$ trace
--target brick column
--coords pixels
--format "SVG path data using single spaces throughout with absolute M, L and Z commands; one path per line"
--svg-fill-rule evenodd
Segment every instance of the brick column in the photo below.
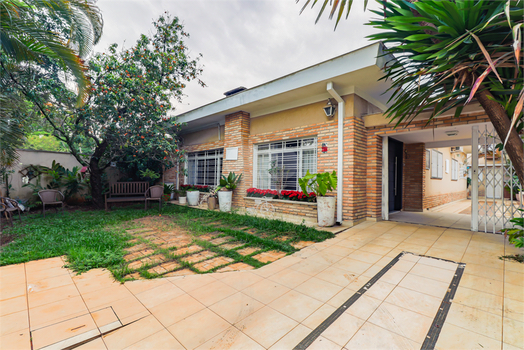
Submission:
M 424 187 L 425 178 L 424 174 L 425 168 L 425 143 L 418 143 L 416 144 L 404 144 L 404 150 L 403 155 L 404 161 L 402 195 L 402 210 L 419 212 L 423 211 Z
M 343 221 L 357 222 L 366 218 L 366 138 L 366 132 L 364 124 L 360 117 L 351 116 L 345 118 L 344 129 L 344 169 L 343 174 L 344 178 L 343 199 Z
M 241 111 L 225 116 L 225 127 L 224 150 L 227 154 L 227 148 L 232 147 L 238 147 L 238 160 L 226 160 L 226 154 L 224 154 L 224 159 L 223 163 L 222 174 L 227 176 L 229 172 L 233 172 L 237 175 L 242 174 L 242 181 L 235 190 L 233 194 L 233 201 L 232 205 L 236 207 L 244 207 L 244 202 L 243 197 L 245 196 L 248 185 L 249 174 L 251 173 L 251 169 L 248 169 L 251 162 L 249 158 L 250 153 L 248 147 L 250 131 L 250 114 L 246 112 Z
M 366 168 L 367 176 L 366 196 L 367 210 L 367 217 L 377 219 L 381 219 L 382 215 L 382 148 L 383 138 L 370 132 L 367 138 L 367 170 Z

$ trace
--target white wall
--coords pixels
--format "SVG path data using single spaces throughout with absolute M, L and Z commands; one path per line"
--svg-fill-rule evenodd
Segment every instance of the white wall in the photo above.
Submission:
M 443 178 L 439 179 L 431 178 L 431 168 L 425 170 L 425 195 L 426 197 L 443 194 L 465 191 L 467 184 L 467 180 L 460 171 L 464 165 L 464 161 L 466 160 L 466 154 L 462 152 L 457 152 L 451 153 L 449 146 L 445 148 L 439 148 L 435 149 L 443 154 Z M 451 160 L 453 159 L 457 159 L 459 164 L 459 176 L 457 181 L 451 180 L 452 174 L 452 169 Z M 446 174 L 446 159 L 449 163 L 449 172 Z

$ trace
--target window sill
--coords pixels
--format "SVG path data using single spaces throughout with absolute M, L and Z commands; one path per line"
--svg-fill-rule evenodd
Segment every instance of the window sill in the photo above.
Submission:
M 273 199 L 265 199 L 266 201 L 271 202 L 284 203 L 289 204 L 293 204 L 311 206 L 317 206 L 317 203 L 307 202 L 303 202 L 287 200 Z M 244 199 L 251 200 L 263 200 L 263 198 L 255 197 L 243 197 Z

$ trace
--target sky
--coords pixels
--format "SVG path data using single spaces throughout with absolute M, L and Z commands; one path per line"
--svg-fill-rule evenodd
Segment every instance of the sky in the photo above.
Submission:
M 366 36 L 377 30 L 363 24 L 376 15 L 363 9 L 363 0 L 355 0 L 348 20 L 342 19 L 334 32 L 335 20 L 329 20 L 325 13 L 316 25 L 315 20 L 320 7 L 310 8 L 299 14 L 305 0 L 301 0 L 298 4 L 293 0 L 99 0 L 97 4 L 102 12 L 104 23 L 103 37 L 94 49 L 98 52 L 106 52 L 109 45 L 114 43 L 127 48 L 131 47 L 142 33 L 151 34 L 153 27 L 151 22 L 166 11 L 179 18 L 191 37 L 185 41 L 193 59 L 202 54 L 200 64 L 203 68 L 201 79 L 208 86 L 202 87 L 195 82 L 190 82 L 184 91 L 185 96 L 182 103 L 175 103 L 175 116 L 223 98 L 223 93 L 240 86 L 250 88 L 370 44 Z

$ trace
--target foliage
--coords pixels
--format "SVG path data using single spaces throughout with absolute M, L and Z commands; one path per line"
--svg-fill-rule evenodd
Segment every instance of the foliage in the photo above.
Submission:
M 201 185 L 183 184 L 185 185 L 180 185 L 180 188 L 186 191 L 193 191 L 206 192 L 210 192 L 211 188 L 210 186 L 205 185 Z
M 505 184 L 504 188 L 509 192 L 514 194 L 518 194 L 521 190 L 521 187 L 519 179 L 517 175 L 513 174 L 513 176 L 509 178 L 511 179 L 506 181 L 505 180 Z
M 524 218 L 520 217 L 520 218 L 517 217 L 510 220 L 516 227 L 512 228 L 508 228 L 501 230 L 505 235 L 508 239 L 509 243 L 513 244 L 518 248 L 524 248 Z M 522 212 L 524 212 L 524 209 L 518 209 Z
M 39 150 L 61 152 L 67 152 L 68 148 L 54 136 L 48 133 L 42 132 L 38 132 L 27 135 L 24 145 L 22 146 L 24 149 Z
M 218 191 L 223 188 L 232 191 L 235 189 L 240 182 L 243 174 L 237 175 L 233 172 L 230 172 L 228 176 L 222 175 L 219 185 L 216 190 L 217 191 Z
M 164 192 L 162 192 L 166 195 L 170 195 L 175 192 L 175 186 L 173 185 L 169 185 L 164 183 Z
M 72 73 L 76 78 L 80 93 L 80 101 L 85 95 L 89 82 L 84 73 L 85 67 L 82 62 L 81 58 L 85 58 L 102 35 L 103 20 L 99 10 L 92 1 L 74 0 L 56 0 L 52 2 L 41 0 L 3 0 L 0 4 L 0 34 L 2 38 L 0 42 L 2 53 L 18 62 L 30 62 L 34 64 L 41 64 L 44 58 L 52 59 L 64 70 Z
M 334 191 L 337 186 L 337 180 L 338 182 L 336 171 L 334 171 L 331 173 L 327 172 L 314 174 L 309 173 L 309 169 L 306 174 L 303 178 L 297 179 L 304 195 L 308 196 L 311 191 L 317 196 L 325 196 L 328 191 Z
M 270 169 L 269 167 L 268 171 L 271 176 L 271 180 L 276 184 L 277 191 L 279 194 L 282 190 L 284 181 L 284 174 L 289 172 L 285 170 L 285 166 L 282 164 L 282 166 L 279 166 L 279 162 L 277 160 L 273 160 L 270 164 Z M 282 163 L 282 159 L 281 161 L 280 159 L 280 163 Z
M 110 166 L 112 161 L 127 162 L 131 163 L 140 158 L 158 161 L 169 167 L 180 159 L 181 155 L 178 144 L 177 132 L 180 126 L 174 117 L 167 116 L 172 109 L 172 101 L 181 101 L 186 82 L 197 78 L 202 73 L 196 61 L 190 58 L 184 39 L 189 36 L 184 30 L 177 17 L 161 16 L 154 23 L 154 31 L 150 36 L 142 35 L 133 47 L 119 51 L 116 43 L 110 46 L 108 54 L 96 54 L 89 62 L 88 74 L 91 81 L 90 95 L 83 107 L 75 107 L 74 102 L 77 97 L 63 82 L 50 75 L 40 78 L 31 96 L 41 108 L 42 115 L 54 129 L 55 136 L 67 144 L 71 152 L 82 165 L 90 166 L 92 194 L 96 204 L 101 205 L 103 200 L 100 188 L 100 176 L 104 169 Z M 88 139 L 94 150 L 86 154 L 78 146 L 82 139 Z
M 281 191 L 282 199 L 287 200 L 295 201 L 310 202 L 315 202 L 316 200 L 316 193 L 312 192 L 305 194 L 301 191 L 292 191 L 284 190 L 286 191 Z
M 11 169 L 9 169 L 5 167 L 0 167 L 0 184 L 3 184 L 6 191 L 6 197 L 10 197 L 10 192 L 13 188 L 11 183 L 10 182 L 10 177 L 15 171 Z
M 145 170 L 141 171 L 140 170 L 140 175 L 142 178 L 150 183 L 150 185 L 153 185 L 158 178 L 160 178 L 161 175 L 157 173 L 152 170 L 148 169 Z
M 34 198 L 38 198 L 38 191 L 45 189 L 54 189 L 61 190 L 64 194 L 66 201 L 71 199 L 83 190 L 87 188 L 88 180 L 80 171 L 80 167 L 76 166 L 69 170 L 64 167 L 59 163 L 53 160 L 51 167 L 41 166 L 32 166 L 39 174 L 35 183 L 29 182 L 22 187 L 28 187 L 32 189 Z M 45 188 L 41 186 L 41 176 L 43 175 L 50 181 Z
M 249 188 L 246 192 L 247 193 L 247 197 L 264 198 L 264 197 L 276 199 L 278 198 L 278 193 L 276 190 L 266 189 Z

